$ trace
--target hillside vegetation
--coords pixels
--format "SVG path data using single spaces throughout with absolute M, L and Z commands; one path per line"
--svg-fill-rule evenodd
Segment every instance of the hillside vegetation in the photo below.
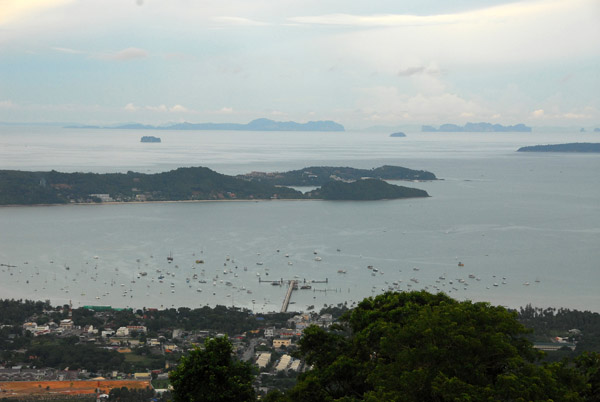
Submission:
M 429 196 L 422 190 L 409 191 L 405 188 L 391 185 L 383 182 L 375 183 L 359 180 L 349 183 L 338 184 L 342 179 L 321 172 L 331 170 L 345 172 L 344 177 L 354 177 L 359 179 L 364 171 L 348 168 L 310 168 L 326 179 L 318 181 L 319 185 L 328 184 L 321 193 L 315 192 L 307 194 L 285 186 L 275 180 L 264 180 L 242 176 L 235 177 L 221 174 L 204 167 L 188 167 L 155 174 L 147 174 L 135 172 L 99 174 L 95 173 L 63 173 L 55 171 L 31 172 L 8 170 L 0 170 L 0 205 L 21 205 L 83 203 L 147 201 L 239 200 L 298 199 L 348 199 L 361 200 L 391 198 L 424 197 Z M 416 176 L 404 168 L 384 167 L 373 170 L 381 179 L 397 178 L 402 174 L 409 177 L 436 177 L 427 171 Z M 290 177 L 296 176 L 292 171 Z

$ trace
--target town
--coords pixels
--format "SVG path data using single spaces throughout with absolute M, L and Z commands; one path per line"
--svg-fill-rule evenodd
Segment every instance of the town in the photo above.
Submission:
M 168 391 L 169 385 L 168 373 L 189 350 L 201 346 L 205 338 L 228 336 L 239 360 L 253 362 L 257 374 L 255 388 L 264 395 L 271 389 L 285 389 L 293 385 L 298 374 L 308 368 L 302 361 L 291 356 L 305 328 L 312 325 L 328 328 L 347 308 L 342 305 L 326 308 L 319 313 L 276 313 L 255 315 L 249 310 L 220 306 L 195 309 L 183 308 L 162 310 L 147 308 L 138 310 L 114 308 L 109 306 L 86 306 L 74 309 L 69 305 L 52 307 L 49 302 L 12 301 L 4 300 L 0 308 L 4 311 L 0 333 L 0 382 L 16 381 L 135 380 L 141 385 L 151 383 L 158 394 Z M 5 384 L 0 393 L 0 398 L 8 396 Z

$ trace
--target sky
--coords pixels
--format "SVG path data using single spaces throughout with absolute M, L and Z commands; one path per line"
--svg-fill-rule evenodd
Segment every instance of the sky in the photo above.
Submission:
M 453 0 L 165 0 L 0 0 L 0 122 L 66 122 L 104 125 L 128 122 L 163 124 L 171 122 L 246 122 L 263 117 L 281 121 L 335 120 L 351 130 L 375 126 L 480 122 L 542 126 L 600 127 L 600 0 Z

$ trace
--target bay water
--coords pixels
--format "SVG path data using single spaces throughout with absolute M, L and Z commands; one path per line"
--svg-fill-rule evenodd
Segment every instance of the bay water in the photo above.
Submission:
M 389 289 L 443 291 L 453 297 L 509 306 L 567 307 L 600 312 L 600 154 L 516 153 L 520 146 L 551 143 L 598 142 L 599 134 L 574 132 L 492 133 L 431 133 L 407 132 L 407 138 L 392 138 L 386 133 L 356 132 L 330 133 L 197 131 L 151 131 L 163 140 L 160 144 L 140 143 L 140 137 L 149 131 L 0 126 L 0 169 L 102 173 L 134 171 L 154 173 L 186 166 L 205 166 L 227 175 L 256 171 L 284 171 L 311 166 L 348 166 L 367 169 L 387 164 L 432 171 L 441 181 L 395 183 L 427 190 L 431 198 L 361 202 L 339 201 L 261 201 L 0 207 L 0 298 L 47 299 L 56 304 L 109 305 L 116 307 L 162 307 L 232 305 L 263 311 L 279 311 L 287 288 L 270 282 L 295 279 L 311 288 L 293 292 L 289 309 L 298 311 L 341 303 L 351 304 Z

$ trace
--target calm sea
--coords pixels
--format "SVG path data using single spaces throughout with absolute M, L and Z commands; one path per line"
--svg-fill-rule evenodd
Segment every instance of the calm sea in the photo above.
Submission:
M 0 169 L 117 172 L 132 170 L 151 173 L 187 166 L 205 166 L 229 175 L 257 170 L 282 171 L 317 165 L 331 165 L 367 168 L 390 164 L 432 171 L 443 181 L 400 184 L 426 189 L 432 198 L 369 202 L 271 201 L 246 202 L 157 203 L 89 206 L 0 207 L 0 298 L 50 299 L 54 303 L 63 303 L 142 307 L 200 306 L 221 304 L 247 307 L 259 311 L 279 311 L 287 287 L 272 285 L 269 281 L 296 279 L 312 288 L 293 292 L 290 311 L 359 300 L 389 289 L 443 291 L 456 298 L 516 307 L 528 304 L 600 311 L 600 155 L 515 153 L 519 146 L 583 141 L 598 142 L 598 133 L 408 133 L 406 138 L 389 138 L 387 133 L 194 132 L 162 131 L 150 134 L 161 136 L 162 144 L 139 143 L 147 131 L 89 130 L 50 128 L 0 127 Z

